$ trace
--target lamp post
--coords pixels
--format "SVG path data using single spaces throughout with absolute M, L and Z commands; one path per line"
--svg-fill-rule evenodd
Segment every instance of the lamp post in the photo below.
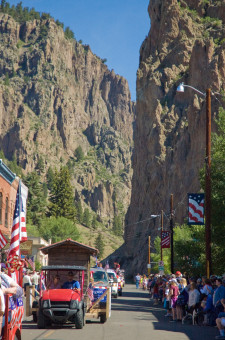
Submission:
M 205 233 L 206 255 L 206 268 L 207 278 L 209 278 L 212 269 L 211 250 L 211 92 L 210 88 L 206 89 L 206 94 L 189 85 L 184 85 L 186 84 L 182 83 L 177 87 L 177 92 L 184 92 L 184 88 L 187 87 L 202 95 L 206 98 L 206 160 L 205 183 L 205 206 L 206 210 L 205 215 Z

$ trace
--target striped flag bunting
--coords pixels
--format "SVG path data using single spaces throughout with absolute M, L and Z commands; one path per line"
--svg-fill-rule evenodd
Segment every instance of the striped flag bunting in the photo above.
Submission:
M 162 231 L 161 234 L 161 248 L 170 248 L 170 232 L 168 231 Z
M 26 229 L 25 214 L 22 201 L 20 194 L 20 184 L 19 184 L 17 192 L 15 209 L 14 211 L 13 224 L 12 228 L 11 235 L 10 249 L 8 255 L 9 256 L 19 255 L 19 252 L 20 242 L 24 242 L 27 241 L 27 234 Z
M 204 194 L 195 194 L 191 193 L 193 194 L 188 194 L 188 224 L 191 225 L 204 225 Z
M 0 250 L 5 247 L 5 246 L 7 243 L 7 241 L 5 237 L 4 236 L 0 230 Z

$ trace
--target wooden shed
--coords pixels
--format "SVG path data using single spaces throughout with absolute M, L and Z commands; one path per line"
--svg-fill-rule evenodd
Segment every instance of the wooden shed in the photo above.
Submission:
M 89 283 L 90 261 L 90 256 L 96 256 L 98 252 L 98 249 L 88 246 L 68 238 L 68 239 L 40 248 L 43 253 L 48 255 L 48 266 L 57 265 L 69 265 L 82 266 L 86 268 L 86 275 L 85 280 L 84 289 L 86 289 Z

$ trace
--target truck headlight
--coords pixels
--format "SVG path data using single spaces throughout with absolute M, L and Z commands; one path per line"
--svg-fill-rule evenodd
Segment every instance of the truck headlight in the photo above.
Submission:
M 77 309 L 78 307 L 78 301 L 76 300 L 71 300 L 70 304 L 70 308 L 73 309 Z
M 42 303 L 42 308 L 50 308 L 50 301 L 48 300 L 44 300 Z

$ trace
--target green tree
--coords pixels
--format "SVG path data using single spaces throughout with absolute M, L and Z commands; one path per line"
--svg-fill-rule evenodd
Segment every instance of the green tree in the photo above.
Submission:
M 50 190 L 53 185 L 54 181 L 54 172 L 51 167 L 49 167 L 46 175 L 47 183 L 48 190 Z
M 80 200 L 77 202 L 76 202 L 77 218 L 77 219 L 79 223 L 83 223 L 83 210 L 82 205 Z
M 49 212 L 48 216 L 60 217 L 64 217 L 70 219 L 74 221 L 76 217 L 76 210 L 74 202 L 74 198 L 72 186 L 70 180 L 70 175 L 69 171 L 67 167 L 61 167 L 59 171 L 55 170 L 53 184 L 50 190 L 50 202 L 48 208 Z
M 95 229 L 97 228 L 97 218 L 95 214 L 92 219 L 91 226 L 94 230 Z
M 216 272 L 218 274 L 222 274 L 224 270 L 223 260 L 225 256 L 224 237 L 223 231 L 225 226 L 225 159 L 225 110 L 220 107 L 218 117 L 216 120 L 218 131 L 212 134 L 212 152 L 211 175 L 212 186 L 211 205 L 211 221 L 212 227 L 211 231 L 212 245 L 212 262 L 213 272 Z M 204 189 L 205 185 L 205 169 L 200 170 L 200 178 L 201 184 Z
M 190 275 L 195 276 L 205 273 L 204 237 L 204 226 L 193 226 L 183 225 L 181 226 L 176 226 L 174 229 L 174 271 L 179 270 L 184 273 L 185 272 Z M 158 263 L 161 259 L 161 237 L 156 237 L 154 244 L 155 252 L 151 254 L 151 261 Z M 163 255 L 164 267 L 165 273 L 170 273 L 171 265 L 171 249 L 165 248 L 163 251 Z M 155 264 L 153 267 L 154 272 L 158 272 L 158 264 Z
M 33 225 L 40 226 L 41 221 L 45 214 L 46 201 L 44 196 L 42 184 L 41 186 L 40 182 L 40 178 L 37 174 L 36 172 L 31 172 L 24 178 L 24 182 L 29 189 L 28 193 L 27 208 L 27 221 L 28 223 Z
M 84 153 L 81 146 L 78 146 L 75 151 L 74 154 L 78 162 L 84 159 Z
M 9 76 L 8 72 L 6 72 L 5 77 L 4 84 L 5 86 L 9 86 L 10 82 L 9 81 Z
M 122 224 L 121 217 L 117 215 L 118 216 L 114 216 L 113 222 L 113 226 L 112 229 L 114 234 L 118 236 L 121 236 L 123 232 L 122 228 Z
M 95 242 L 95 246 L 99 251 L 99 258 L 102 258 L 104 253 L 104 244 L 101 233 L 99 232 Z
M 66 26 L 65 31 L 64 33 L 66 38 L 69 39 L 74 39 L 74 34 L 72 30 L 68 27 L 67 28 Z
M 80 235 L 74 222 L 64 217 L 49 217 L 51 218 L 47 218 L 43 219 L 39 230 L 41 235 L 47 242 L 50 238 L 51 239 L 53 243 L 69 238 L 74 239 L 72 240 L 79 241 L 80 239 Z
M 91 223 L 90 216 L 91 218 L 90 213 L 88 208 L 86 208 L 84 209 L 83 218 L 83 224 L 88 227 L 90 227 Z
M 42 157 L 43 156 L 40 156 L 37 163 L 35 168 L 37 171 L 40 176 L 44 171 L 44 161 Z

